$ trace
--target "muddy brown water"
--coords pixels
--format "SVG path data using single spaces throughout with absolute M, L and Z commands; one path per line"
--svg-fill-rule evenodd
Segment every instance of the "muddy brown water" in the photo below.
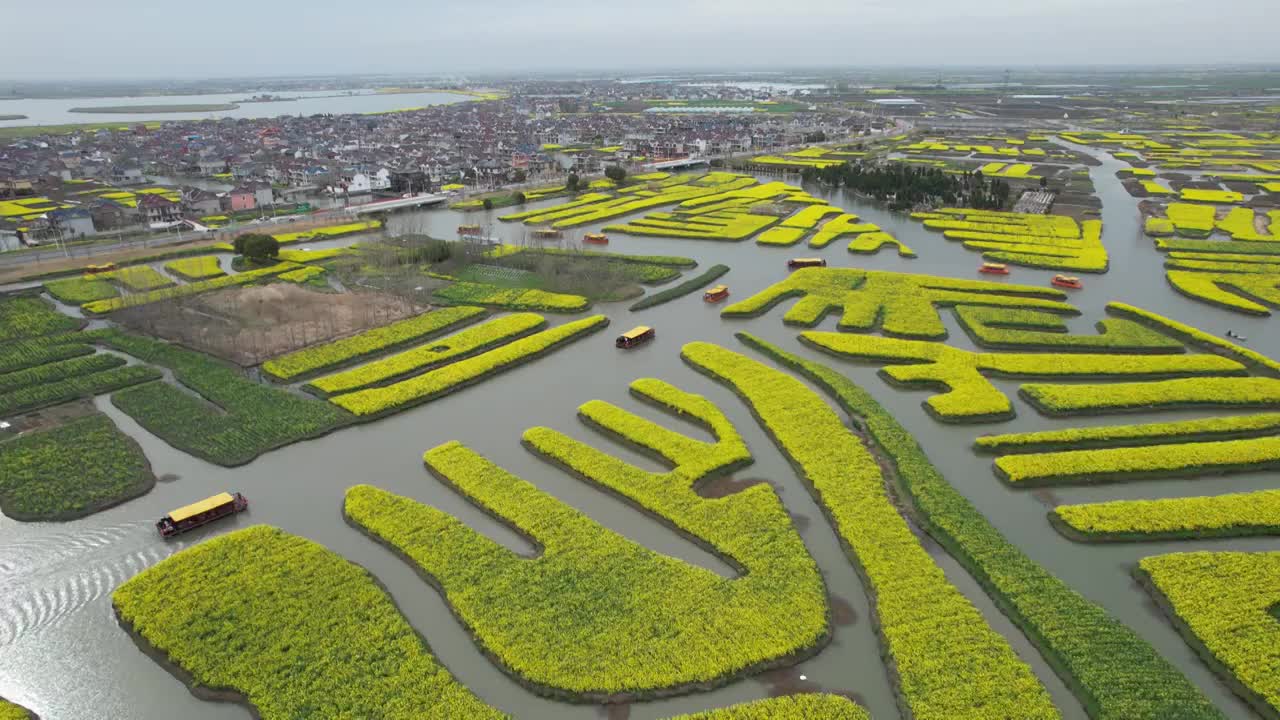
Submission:
M 1046 419 L 1015 398 L 1016 421 L 975 427 L 939 425 L 919 407 L 928 393 L 892 389 L 876 376 L 876 366 L 840 362 L 802 347 L 781 320 L 782 308 L 754 320 L 725 320 L 696 294 L 634 314 L 622 303 L 596 306 L 613 320 L 610 330 L 464 391 L 389 418 L 275 451 L 235 470 L 214 466 L 179 452 L 151 435 L 101 397 L 94 402 L 143 446 L 158 476 L 178 476 L 143 497 L 77 522 L 22 524 L 0 516 L 0 695 L 29 706 L 47 720 L 103 718 L 211 720 L 250 717 L 243 707 L 197 700 L 183 685 L 141 653 L 114 621 L 109 594 L 116 585 L 175 551 L 236 528 L 265 522 L 317 541 L 377 575 L 450 672 L 485 701 L 520 718 L 661 718 L 799 690 L 821 690 L 855 697 L 878 719 L 899 717 L 863 587 L 821 510 L 735 394 L 683 365 L 678 352 L 683 343 L 703 339 L 750 355 L 732 336 L 745 329 L 798 354 L 837 366 L 870 391 L 915 435 L 947 478 L 1020 548 L 1148 639 L 1233 719 L 1252 714 L 1199 660 L 1130 579 L 1129 570 L 1143 556 L 1193 549 L 1278 550 L 1275 538 L 1096 546 L 1076 545 L 1055 533 L 1044 518 L 1049 503 L 1218 493 L 1276 486 L 1274 472 L 1056 489 L 1051 496 L 1007 488 L 991 472 L 991 459 L 969 449 L 976 434 L 1111 423 L 1117 418 Z M 775 486 L 823 573 L 837 613 L 831 644 L 814 659 L 705 693 L 612 709 L 564 704 L 530 694 L 486 660 L 437 594 L 409 566 L 341 521 L 343 490 L 367 482 L 444 509 L 490 537 L 515 549 L 528 549 L 522 539 L 429 476 L 421 464 L 423 450 L 458 439 L 561 500 L 651 549 L 730 575 L 729 566 L 642 512 L 539 461 L 519 445 L 523 430 L 544 424 L 617 453 L 641 467 L 659 469 L 658 464 L 585 428 L 574 413 L 587 400 L 604 399 L 700 438 L 707 434 L 631 398 L 627 384 L 640 377 L 657 377 L 711 398 L 739 428 L 755 457 L 755 464 L 706 489 L 711 496 L 763 481 Z M 1266 331 L 1270 320 L 1240 316 L 1183 298 L 1167 287 L 1158 254 L 1140 232 L 1135 204 L 1113 175 L 1123 164 L 1107 158 L 1091 172 L 1103 200 L 1111 273 L 1085 277 L 1086 289 L 1072 297 L 1084 315 L 1069 321 L 1074 332 L 1090 332 L 1108 300 L 1144 306 L 1219 335 L 1229 328 L 1250 338 L 1249 347 L 1280 357 L 1280 333 Z M 980 258 L 909 220 L 854 200 L 840 192 L 827 194 L 831 201 L 883 226 L 920 253 L 919 260 L 900 259 L 889 249 L 871 257 L 849 254 L 841 241 L 821 251 L 614 235 L 607 251 L 690 256 L 704 267 L 721 261 L 733 269 L 722 280 L 739 300 L 786 277 L 785 260 L 796 255 L 821 255 L 834 265 L 972 278 Z M 1082 708 L 1032 647 L 955 561 L 934 544 L 930 554 L 1039 675 L 1068 719 L 1085 718 Z M 152 522 L 172 508 L 225 489 L 244 491 L 252 503 L 249 513 L 168 543 L 157 537 Z M 525 226 L 497 223 L 498 214 L 431 211 L 392 217 L 389 232 L 422 231 L 449 238 L 462 222 L 481 222 L 509 242 L 522 242 Z M 642 323 L 658 328 L 655 342 L 622 354 L 611 344 L 614 333 Z M 1054 272 L 1015 268 L 1008 281 L 1045 286 Z M 1205 416 L 1201 411 L 1119 417 L 1121 422 Z M 949 313 L 944 317 L 956 347 L 974 348 Z M 306 245 L 316 249 L 353 242 L 342 239 Z M 996 385 L 1012 393 L 1017 384 L 998 380 Z M 572 236 L 598 229 L 599 225 L 575 229 Z

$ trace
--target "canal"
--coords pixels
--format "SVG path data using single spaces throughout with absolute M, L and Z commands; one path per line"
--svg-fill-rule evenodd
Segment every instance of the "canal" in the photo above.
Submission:
M 1013 491 L 993 475 L 990 458 L 970 450 L 976 434 L 1064 427 L 1067 421 L 1046 419 L 1015 398 L 1016 424 L 949 426 L 934 422 L 919 405 L 930 394 L 893 389 L 876 376 L 876 366 L 846 364 L 804 349 L 781 321 L 782 308 L 754 320 L 720 319 L 719 308 L 692 296 L 634 314 L 622 303 L 596 305 L 618 331 L 642 323 L 658 328 L 658 340 L 634 352 L 618 353 L 609 331 L 458 393 L 383 420 L 277 450 L 235 470 L 214 466 L 174 450 L 99 397 L 95 403 L 142 445 L 161 481 L 149 495 L 69 524 L 19 523 L 0 516 L 0 695 L 35 709 L 46 720 L 182 717 L 186 720 L 244 719 L 250 715 L 244 707 L 203 702 L 136 648 L 111 615 L 110 590 L 132 575 L 188 545 L 248 524 L 271 524 L 320 543 L 374 573 L 450 671 L 488 703 L 520 718 L 660 718 L 798 690 L 821 690 L 852 695 L 879 719 L 900 717 L 871 624 L 866 594 L 835 534 L 799 480 L 736 395 L 682 364 L 678 349 L 689 341 L 708 341 L 746 352 L 732 334 L 743 329 L 802 355 L 836 366 L 869 391 L 911 431 L 946 477 L 1022 550 L 1138 632 L 1198 685 L 1231 718 L 1252 717 L 1251 712 L 1200 662 L 1131 578 L 1128 571 L 1141 557 L 1190 549 L 1280 550 L 1276 538 L 1101 546 L 1073 544 L 1050 528 L 1045 513 L 1056 503 L 1223 493 L 1274 486 L 1274 473 L 1056 489 L 1052 493 Z M 426 473 L 422 451 L 454 439 L 464 443 L 620 534 L 664 554 L 720 571 L 723 563 L 651 517 L 535 458 L 519 444 L 522 431 L 539 424 L 558 429 L 651 469 L 655 463 L 584 428 L 574 415 L 578 405 L 600 398 L 699 436 L 703 435 L 630 398 L 627 385 L 641 377 L 657 377 L 712 399 L 740 429 L 756 460 L 734 477 L 769 481 L 788 507 L 821 570 L 840 619 L 829 647 L 809 661 L 708 692 L 613 710 L 569 705 L 534 696 L 506 676 L 483 656 L 440 597 L 411 567 L 342 522 L 343 491 L 354 484 L 370 483 L 446 510 L 499 543 L 522 549 L 523 540 Z M 721 262 L 733 268 L 722 280 L 740 300 L 786 277 L 785 259 L 797 254 L 824 256 L 832 265 L 972 278 L 981 258 L 907 218 L 878 209 L 838 191 L 824 197 L 893 233 L 921 256 L 911 261 L 886 250 L 875 256 L 851 255 L 840 241 L 823 250 L 766 248 L 750 242 L 722 243 L 613 235 L 609 252 L 693 256 L 702 267 Z M 1113 175 L 1123 164 L 1104 156 L 1091 173 L 1101 198 L 1112 271 L 1085 278 L 1086 289 L 1072 297 L 1084 315 L 1069 320 L 1073 332 L 1090 333 L 1108 301 L 1125 301 L 1219 334 L 1229 327 L 1251 338 L 1254 349 L 1280 357 L 1280 333 L 1264 333 L 1265 319 L 1246 318 L 1185 299 L 1167 287 L 1159 255 L 1140 231 L 1135 202 Z M 926 546 L 948 575 L 1039 674 L 1067 719 L 1085 718 L 1083 710 L 1034 649 L 949 556 L 926 538 Z M 225 489 L 245 492 L 252 510 L 222 524 L 168 543 L 156 537 L 153 521 L 174 507 Z M 386 232 L 453 237 L 458 224 L 478 222 L 508 243 L 526 242 L 524 225 L 497 222 L 502 211 L 466 214 L 435 210 L 393 215 Z M 1054 272 L 1015 268 L 1009 282 L 1045 286 Z M 944 313 L 953 346 L 975 349 L 953 317 Z M 1158 414 L 1161 420 L 1202 416 L 1195 411 Z M 1014 398 L 1015 382 L 995 381 Z M 347 239 L 307 245 L 314 248 L 353 242 Z M 1126 415 L 1125 423 L 1154 419 Z M 820 329 L 836 329 L 830 316 Z M 575 228 L 575 236 L 600 227 Z

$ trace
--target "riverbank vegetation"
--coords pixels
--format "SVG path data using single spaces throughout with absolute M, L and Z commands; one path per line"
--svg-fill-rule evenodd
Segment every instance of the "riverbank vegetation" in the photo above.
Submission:
M 0 444 L 0 507 L 6 516 L 25 521 L 61 521 L 79 518 L 142 495 L 151 490 L 155 482 L 148 462 L 136 443 L 118 430 L 106 415 L 93 414 L 54 428 L 27 434 Z
M 327 396 L 355 391 L 374 385 L 380 385 L 406 378 L 489 349 L 543 328 L 547 323 L 542 316 L 532 313 L 518 313 L 493 319 L 449 336 L 359 366 L 346 371 L 320 377 L 307 384 L 304 389 L 322 396 Z
M 1166 276 L 1168 283 L 1181 294 L 1217 307 L 1250 315 L 1271 316 L 1271 307 L 1280 307 L 1280 272 L 1253 272 L 1254 268 L 1248 273 L 1168 270 Z
M 604 231 L 624 234 L 691 239 L 736 242 L 753 236 L 778 221 L 776 217 L 746 212 L 722 211 L 714 214 L 699 215 L 696 220 L 683 220 L 676 217 L 658 217 L 673 215 L 669 213 L 657 213 L 622 224 L 605 226 Z
M 858 236 L 852 240 L 847 248 L 849 252 L 857 254 L 874 254 L 879 252 L 883 247 L 888 246 L 895 247 L 899 257 L 908 258 L 916 258 L 916 253 L 910 248 L 901 242 L 892 235 L 886 232 L 869 232 Z
M 199 696 L 242 700 L 265 720 L 284 720 L 310 715 L 318 717 L 372 717 L 401 720 L 505 717 L 462 687 L 436 659 L 423 639 L 399 612 L 390 597 L 366 571 L 320 545 L 268 526 L 257 526 L 203 542 L 141 572 L 113 592 L 113 604 L 122 625 L 178 669 L 178 673 Z M 175 587 L 201 588 L 201 592 L 173 593 Z
M 28 710 L 16 704 L 0 698 L 0 720 L 36 720 L 35 714 Z M 853 714 L 846 714 L 850 720 L 862 720 L 863 715 Z M 751 717 L 749 715 L 744 715 L 744 720 Z
M 750 297 L 726 307 L 721 313 L 723 317 L 755 317 L 766 313 L 785 300 L 800 298 L 783 316 L 784 323 L 809 327 L 816 325 L 829 313 L 840 312 L 839 327 L 843 330 L 867 331 L 878 329 L 887 334 L 910 338 L 939 339 L 946 337 L 947 331 L 939 316 L 940 308 L 961 305 L 971 305 L 1045 310 L 1067 315 L 1080 314 L 1074 307 L 1058 300 L 1066 295 L 1056 290 L 1039 287 L 849 268 L 804 268 L 794 272 L 786 279 Z
M 552 292 L 531 288 L 506 288 L 491 284 L 458 281 L 435 291 L 432 297 L 441 301 L 483 306 L 515 311 L 528 311 L 532 310 L 557 313 L 576 313 L 590 308 L 590 301 L 585 297 Z
M 301 231 L 273 234 L 272 238 L 282 245 L 295 243 L 310 240 L 332 239 L 349 235 L 375 231 L 382 227 L 382 222 L 377 220 L 355 222 L 319 227 Z
M 503 248 L 494 258 L 486 257 L 458 273 L 461 279 L 489 283 L 501 286 L 524 287 L 562 294 L 582 296 L 594 301 L 613 301 L 639 296 L 643 291 L 640 286 L 658 284 L 680 277 L 680 268 L 693 267 L 697 263 L 687 258 L 656 256 L 636 256 L 571 249 L 545 248 L 525 248 L 516 252 Z
M 817 181 L 832 187 L 844 187 L 887 204 L 891 211 L 909 211 L 921 206 L 964 206 L 989 210 L 1001 210 L 1007 205 L 1011 190 L 1008 183 L 998 178 L 989 179 L 979 172 L 967 173 L 949 173 L 940 168 L 906 163 L 886 163 L 857 161 L 829 165 L 819 168 L 806 168 L 801 172 L 806 182 Z
M 973 445 L 980 451 L 1008 453 L 1033 452 L 1055 449 L 1079 449 L 1126 446 L 1138 447 L 1174 441 L 1205 441 L 1269 435 L 1280 432 L 1280 413 L 1264 413 L 1260 414 L 1208 418 L 1173 422 L 1132 425 L 1114 425 L 998 435 L 979 436 Z
M 463 306 L 435 310 L 338 340 L 310 347 L 269 360 L 263 364 L 263 370 L 274 379 L 289 382 L 344 366 L 412 344 L 420 342 L 464 324 L 480 320 L 486 313 L 480 308 Z
M 1238 693 L 1266 718 L 1280 717 L 1280 625 L 1275 614 L 1280 598 L 1280 552 L 1193 552 L 1143 558 L 1139 563 L 1138 574 L 1184 637 L 1209 665 Z
M 1102 241 L 1102 221 L 1089 219 L 1081 223 L 1068 216 L 986 211 L 969 208 L 944 207 L 934 211 L 913 213 L 911 218 L 923 221 L 926 228 L 939 231 L 949 240 L 960 240 L 966 249 L 981 251 L 984 260 L 1030 267 L 1094 273 L 1105 273 L 1109 266 L 1108 256 Z
M 1034 350 L 1094 353 L 1099 352 L 1173 354 L 1186 352 L 1182 343 L 1134 320 L 1118 318 L 1105 318 L 1095 324 L 1098 335 L 1070 334 L 1063 316 L 1053 313 L 1013 308 L 997 308 L 965 305 L 955 307 L 955 314 L 961 325 L 976 344 L 986 348 L 1005 350 Z
M 115 355 L 99 353 L 65 360 L 56 361 L 0 375 L 0 396 L 26 388 L 60 381 L 104 371 L 123 366 L 127 363 L 125 359 Z
M 834 215 L 839 216 L 845 214 L 841 208 L 824 204 L 813 204 L 801 208 L 796 212 L 780 222 L 781 227 L 801 229 L 806 231 L 815 229 L 821 222 Z
M 293 263 L 282 262 L 271 266 L 196 282 L 130 294 L 112 298 L 92 301 L 81 306 L 87 314 L 101 315 L 128 308 L 133 308 L 152 303 L 189 297 L 216 290 L 259 282 L 302 267 Z
M 679 716 L 671 720 L 812 720 L 818 718 L 825 720 L 870 720 L 870 715 L 851 700 L 837 695 L 814 693 L 800 693 L 735 705 L 726 708 Z
M 172 286 L 174 282 L 149 265 L 135 265 L 87 277 L 86 279 L 94 279 L 107 280 L 117 284 L 127 291 L 138 293 L 142 293 Z
M 817 213 L 808 212 L 813 208 L 826 205 L 798 187 L 779 182 L 757 184 L 753 181 L 747 184 L 730 182 L 726 191 L 687 198 L 669 211 L 655 212 L 624 224 L 606 226 L 605 231 L 636 235 L 727 241 L 738 241 L 760 234 L 756 242 L 765 245 L 788 245 L 799 241 L 819 219 L 834 209 L 828 207 Z M 787 217 L 798 210 L 794 218 Z
M 41 381 L 28 383 L 0 395 L 0 417 L 38 409 L 79 399 L 107 393 L 131 386 L 150 382 L 161 378 L 161 373 L 150 367 L 138 365 L 127 366 L 122 363 L 111 368 L 94 371 L 86 371 L 82 374 L 43 374 Z M 38 370 L 44 365 L 30 369 Z
M 1023 718 L 1056 718 L 1060 716 L 1034 674 L 968 600 L 946 578 L 889 500 L 878 462 L 827 405 L 799 381 L 748 358 L 707 343 L 686 344 L 681 355 L 689 364 L 728 385 L 751 407 L 778 446 L 812 488 L 868 585 L 881 635 L 898 690 L 913 716 L 922 720 L 950 720 L 1012 716 Z
M 51 296 L 60 301 L 71 305 L 80 306 L 91 302 L 111 299 L 119 296 L 120 292 L 116 286 L 106 280 L 90 276 L 47 281 L 43 287 Z
M 599 315 L 567 323 L 512 342 L 415 377 L 383 387 L 377 387 L 334 396 L 330 400 L 333 404 L 362 418 L 400 411 L 460 389 L 488 377 L 537 358 L 566 344 L 603 329 L 609 322 L 607 317 Z
M 805 332 L 800 337 L 805 344 L 840 357 L 885 364 L 879 374 L 896 385 L 920 386 L 945 390 L 925 401 L 924 408 L 937 419 L 952 422 L 983 422 L 1012 418 L 1014 409 L 1008 397 L 988 380 L 986 376 L 1021 378 L 1066 377 L 1085 378 L 1160 378 L 1204 375 L 1245 374 L 1244 368 L 1236 361 L 1214 355 L 1189 355 L 1167 356 L 1105 354 L 1066 354 L 1052 357 L 1052 362 L 1046 362 L 1046 356 L 1038 353 L 975 353 L 943 344 L 874 336 L 824 332 Z
M 1122 412 L 1137 412 L 1195 407 L 1214 408 L 1263 408 L 1280 406 L 1280 380 L 1269 378 L 1243 377 L 1205 377 L 1134 383 L 1057 385 L 1053 384 L 1024 384 L 1019 393 L 1037 409 L 1048 415 L 1088 414 Z
M 799 357 L 742 332 L 739 339 L 816 383 L 842 407 L 857 427 L 862 426 L 890 463 L 892 478 L 924 529 L 956 557 L 1048 660 L 1093 718 L 1100 720 L 1165 720 L 1170 717 L 1205 720 L 1222 720 L 1223 716 L 1201 692 L 1140 636 L 1030 558 L 1000 533 L 970 501 L 940 474 L 914 438 L 868 392 L 831 368 Z
M 677 205 L 676 212 L 684 212 L 688 217 L 700 216 L 704 222 L 687 222 L 678 227 L 665 227 L 660 224 L 673 222 L 672 213 L 657 212 L 639 220 L 620 225 L 606 227 L 606 231 L 626 232 L 639 235 L 658 235 L 660 229 L 669 229 L 677 232 L 669 236 L 708 239 L 741 239 L 764 228 L 758 225 L 748 232 L 747 221 L 760 223 L 777 219 L 766 216 L 754 216 L 760 220 L 735 217 L 749 205 L 785 196 L 820 204 L 797 187 L 778 182 L 760 183 L 752 176 L 720 171 L 697 175 L 674 175 L 648 182 L 632 183 L 609 192 L 592 192 L 560 205 L 505 215 L 498 219 L 508 222 L 521 221 L 530 225 L 549 225 L 555 229 L 567 229 L 669 205 Z M 734 218 L 713 216 L 721 212 L 735 214 Z M 715 225 L 719 231 L 710 231 L 702 225 Z M 737 224 L 719 224 L 723 221 L 737 220 Z
M 0 350 L 0 374 L 14 372 L 50 363 L 91 354 L 95 351 L 88 344 L 67 341 L 63 338 L 53 337 L 51 338 L 35 338 L 24 340 L 7 342 Z
M 147 362 L 167 368 L 189 392 L 167 383 L 151 383 L 113 394 L 112 403 L 149 431 L 174 447 L 215 464 L 230 466 L 243 465 L 269 450 L 323 434 L 352 421 L 350 416 L 329 404 L 251 380 L 235 368 L 209 356 L 170 344 L 114 330 L 93 331 L 93 340 Z
M 165 269 L 187 281 L 197 281 L 221 276 L 225 274 L 221 267 L 217 256 L 207 255 L 177 259 L 164 264 Z
M 1263 354 L 1181 322 L 1176 321 L 1156 313 L 1125 303 L 1113 302 L 1106 305 L 1106 312 L 1112 315 L 1132 319 L 1178 339 L 1190 345 L 1194 345 L 1210 352 L 1230 357 L 1272 376 L 1280 377 L 1280 363 Z
M 1126 542 L 1239 537 L 1280 534 L 1280 490 L 1263 490 L 1202 497 L 1180 497 L 1149 500 L 1119 500 L 1096 503 L 1062 505 L 1055 508 L 1051 516 L 1055 527 L 1066 530 L 1069 538 L 1092 542 Z
M 84 323 L 80 320 L 68 316 L 56 311 L 52 305 L 41 298 L 19 296 L 0 299 L 0 342 L 8 343 L 12 341 L 78 330 Z
M 327 263 L 344 285 L 379 289 L 416 300 L 429 285 L 440 302 L 479 304 L 510 310 L 534 309 L 550 312 L 578 312 L 593 302 L 609 302 L 635 298 L 645 293 L 642 286 L 662 283 L 679 277 L 681 270 L 698 264 L 690 258 L 670 256 L 630 255 L 566 248 L 490 244 L 470 241 L 448 242 L 418 234 L 362 244 Z M 456 287 L 442 287 L 441 282 L 457 283 Z
M 587 425 L 657 457 L 671 469 L 650 473 L 552 429 L 532 428 L 523 435 L 526 447 L 580 477 L 643 508 L 732 563 L 739 572 L 731 578 L 656 553 L 608 529 L 459 444 L 450 443 L 427 452 L 425 460 L 431 470 L 492 515 L 507 521 L 541 549 L 536 559 L 520 556 L 493 542 L 443 512 L 368 486 L 348 491 L 346 515 L 415 563 L 442 588 L 454 609 L 491 654 L 523 681 L 586 701 L 637 699 L 711 687 L 770 665 L 794 662 L 825 642 L 829 628 L 822 580 L 776 493 L 765 483 L 713 500 L 694 490 L 702 480 L 751 462 L 746 445 L 721 411 L 705 399 L 654 379 L 634 382 L 631 393 L 651 404 L 712 431 L 714 442 L 699 441 L 609 404 L 594 400 L 578 409 Z
M 1135 479 L 1264 471 L 1280 468 L 1280 436 L 1244 439 L 1186 443 L 1173 443 L 1141 447 L 1104 448 L 1007 455 L 994 461 L 997 475 L 1009 483 L 1021 486 L 1113 482 Z
M 666 303 L 702 289 L 729 271 L 729 267 L 725 265 L 715 265 L 699 275 L 674 286 L 656 292 L 643 298 L 629 307 L 629 311 L 636 311 Z

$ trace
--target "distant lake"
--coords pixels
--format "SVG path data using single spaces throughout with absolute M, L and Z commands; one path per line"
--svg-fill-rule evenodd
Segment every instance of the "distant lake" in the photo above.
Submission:
M 0 127 L 89 123 L 128 123 L 142 121 L 171 120 L 198 120 L 214 118 L 265 118 L 289 115 L 311 115 L 320 113 L 355 114 L 452 103 L 467 100 L 468 96 L 453 93 L 435 92 L 392 94 L 369 90 L 347 91 L 322 91 L 275 93 L 283 97 L 299 99 L 286 101 L 239 103 L 240 107 L 232 110 L 188 113 L 116 113 L 68 112 L 72 108 L 78 108 L 139 105 L 205 105 L 232 104 L 263 93 L 259 89 L 239 93 L 194 95 L 93 98 L 87 97 L 49 99 L 0 99 L 0 115 L 27 115 L 26 119 L 0 121 Z

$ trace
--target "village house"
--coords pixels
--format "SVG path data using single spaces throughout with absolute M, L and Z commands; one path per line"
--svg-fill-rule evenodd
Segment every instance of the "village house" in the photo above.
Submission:
M 115 202 L 107 199 L 100 199 L 90 203 L 87 207 L 96 228 L 100 231 L 112 231 L 121 230 L 132 225 L 136 224 L 137 215 Z
M 140 167 L 132 166 L 120 166 L 116 165 L 111 169 L 110 178 L 112 183 L 118 185 L 134 185 L 146 183 L 146 179 Z
M 268 183 L 256 183 L 251 185 L 246 185 L 246 187 L 252 189 L 254 195 L 256 207 L 270 206 L 275 204 L 274 193 L 272 186 Z
M 182 192 L 183 204 L 191 213 L 197 216 L 215 215 L 221 212 L 221 201 L 217 194 L 197 188 L 187 188 Z
M 196 166 L 199 174 L 203 176 L 210 176 L 221 173 L 225 170 L 227 165 L 225 160 L 221 158 L 202 158 L 197 161 Z
M 30 180 L 20 179 L 13 180 L 0 180 L 0 198 L 22 197 L 34 195 L 33 183 Z
M 228 192 L 222 199 L 222 210 L 225 212 L 239 212 L 257 209 L 257 195 L 253 188 L 243 186 L 239 186 Z
M 90 211 L 82 207 L 74 207 L 49 211 L 47 216 L 53 226 L 67 239 L 92 236 L 98 234 Z
M 182 220 L 182 212 L 179 204 L 159 195 L 153 194 L 142 194 L 138 202 L 138 209 L 146 223 L 150 225 L 167 224 Z

